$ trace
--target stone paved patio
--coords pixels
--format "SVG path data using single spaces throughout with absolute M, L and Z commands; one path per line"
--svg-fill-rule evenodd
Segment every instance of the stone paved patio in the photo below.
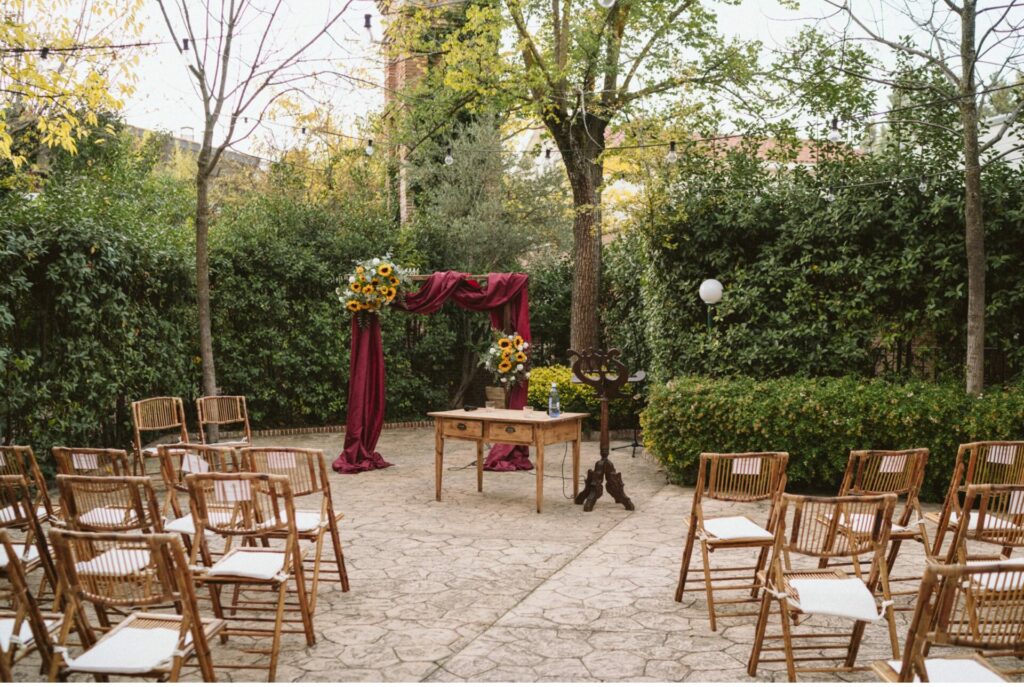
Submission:
M 433 431 L 386 430 L 378 448 L 395 466 L 386 470 L 332 478 L 336 506 L 347 514 L 342 530 L 352 590 L 343 595 L 338 584 L 322 584 L 315 620 L 317 645 L 307 648 L 300 635 L 285 635 L 277 681 L 750 681 L 745 669 L 753 634 L 753 618 L 723 619 L 718 633 L 709 632 L 703 595 L 690 594 L 678 605 L 673 596 L 692 490 L 670 485 L 653 460 L 623 451 L 613 455 L 638 510 L 628 513 L 605 496 L 589 514 L 562 495 L 571 491 L 571 456 L 566 456 L 564 488 L 560 473 L 562 450 L 548 450 L 545 510 L 535 514 L 533 473 L 485 473 L 484 494 L 475 492 L 475 471 L 470 467 L 475 455 L 472 443 L 449 441 L 442 503 L 433 500 Z M 320 447 L 332 458 L 342 445 L 341 435 L 310 435 L 259 441 L 264 444 Z M 882 624 L 868 628 L 858 663 L 887 657 L 887 634 Z M 256 661 L 236 651 L 245 640 L 233 639 L 226 645 L 214 645 L 215 662 Z M 921 546 L 910 544 L 903 549 L 896 576 L 922 566 Z M 218 673 L 224 681 L 264 681 L 264 671 L 238 670 Z M 778 663 L 760 670 L 760 681 L 785 681 Z M 821 680 L 870 680 L 871 673 L 825 674 Z M 763 506 L 732 507 L 727 512 L 766 517 Z M 586 442 L 583 451 L 584 467 L 597 459 L 597 443 Z M 909 612 L 898 614 L 901 644 L 905 636 Z M 719 553 L 721 564 L 737 558 Z M 822 625 L 813 619 L 804 628 Z

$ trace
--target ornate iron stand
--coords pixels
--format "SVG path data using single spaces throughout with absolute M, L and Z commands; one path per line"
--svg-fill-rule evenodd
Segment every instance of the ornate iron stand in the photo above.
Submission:
M 592 469 L 588 471 L 583 490 L 575 497 L 575 504 L 583 504 L 585 513 L 592 511 L 595 503 L 603 494 L 605 487 L 616 503 L 622 504 L 626 510 L 634 510 L 635 506 L 625 493 L 622 477 L 609 459 L 609 437 L 608 420 L 610 400 L 628 396 L 620 390 L 628 381 L 628 370 L 618 358 L 620 351 L 612 348 L 605 353 L 595 349 L 588 349 L 579 353 L 569 349 L 568 354 L 575 358 L 572 367 L 574 374 L 579 381 L 594 388 L 598 395 L 601 404 L 600 429 L 600 458 Z

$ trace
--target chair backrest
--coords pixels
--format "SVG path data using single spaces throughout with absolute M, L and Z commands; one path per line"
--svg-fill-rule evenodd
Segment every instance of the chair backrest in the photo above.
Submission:
M 851 450 L 839 495 L 874 495 L 891 493 L 904 498 L 903 507 L 899 515 L 895 516 L 895 522 L 901 525 L 906 525 L 914 511 L 920 511 L 918 498 L 925 474 L 925 470 L 929 456 L 929 450 L 925 448 L 904 450 Z
M 773 499 L 783 490 L 789 454 L 784 452 L 753 452 L 731 454 L 701 453 L 694 501 L 704 498 L 724 501 L 747 502 Z
M 79 531 L 108 532 L 155 531 L 162 531 L 162 518 L 150 477 L 120 476 L 93 476 L 59 475 L 57 481 L 65 521 L 68 529 Z
M 64 475 L 111 476 L 126 476 L 132 474 L 132 468 L 127 452 L 120 449 L 52 447 L 51 452 L 55 459 L 57 472 Z
M 177 428 L 180 442 L 185 443 L 189 441 L 183 402 L 179 397 L 155 397 L 133 402 L 131 403 L 135 448 L 136 452 L 141 454 L 143 448 L 142 437 L 142 432 L 161 431 Z
M 964 562 L 968 560 L 968 542 L 973 541 L 1000 546 L 1006 555 L 1014 549 L 1024 546 L 1024 485 L 975 485 L 968 486 L 961 515 L 958 520 L 953 541 L 946 555 L 946 563 Z
M 232 541 L 263 536 L 273 532 L 288 532 L 291 537 L 296 537 L 293 495 L 288 477 L 248 472 L 230 473 L 207 472 L 187 474 L 185 480 L 189 493 L 191 510 L 196 532 L 211 532 L 225 538 L 228 542 L 225 552 L 230 548 Z M 193 556 L 199 547 L 193 546 Z
M 53 653 L 53 644 L 40 610 L 38 602 L 33 595 L 16 550 L 6 529 L 0 529 L 0 548 L 7 560 L 4 571 L 9 591 L 9 605 L 14 614 L 14 624 L 10 634 L 11 637 L 20 637 L 25 623 L 30 628 L 35 644 L 44 664 L 44 669 L 48 669 Z
M 776 537 L 773 558 L 783 561 L 784 569 L 801 569 L 793 560 L 797 555 L 815 559 L 814 565 L 803 568 L 810 569 L 822 560 L 849 558 L 857 575 L 862 577 L 861 557 L 872 553 L 872 563 L 869 578 L 873 584 L 883 562 L 888 542 L 896 496 L 892 494 L 832 497 L 817 497 L 783 493 L 780 498 L 777 512 Z
M 212 446 L 200 444 L 180 443 L 160 445 L 158 449 L 161 473 L 164 483 L 167 488 L 164 515 L 179 517 L 183 514 L 175 496 L 177 492 L 188 493 L 185 479 L 188 474 L 213 472 L 222 473 L 241 472 L 241 463 L 235 448 L 224 446 Z
M 246 447 L 239 450 L 243 469 L 250 472 L 282 475 L 289 479 L 293 496 L 300 497 L 318 493 L 322 493 L 327 501 L 331 501 L 326 459 L 322 450 L 314 449 L 270 447 Z
M 200 438 L 201 444 L 206 442 L 206 425 L 214 425 L 219 426 L 242 424 L 241 430 L 247 442 L 251 442 L 251 431 L 247 411 L 246 398 L 242 396 L 205 396 L 196 399 Z
M 45 512 L 47 519 L 51 519 L 55 513 L 49 495 L 46 480 L 39 466 L 33 450 L 30 446 L 1 445 L 0 450 L 0 475 L 18 475 L 23 476 L 33 492 L 33 502 L 38 510 Z
M 930 646 L 944 646 L 1019 653 L 1024 650 L 1024 563 L 1002 561 L 998 562 L 974 562 L 968 565 L 928 563 L 925 569 L 909 631 L 900 674 L 900 682 L 913 682 L 916 675 L 921 681 L 929 680 L 924 659 Z
M 1 475 L 0 480 L 0 528 L 15 529 L 26 532 L 23 543 L 26 554 L 30 551 L 30 547 L 34 548 L 41 561 L 47 576 L 51 582 L 56 580 L 55 571 L 37 508 L 33 502 L 29 485 L 25 478 L 19 475 Z

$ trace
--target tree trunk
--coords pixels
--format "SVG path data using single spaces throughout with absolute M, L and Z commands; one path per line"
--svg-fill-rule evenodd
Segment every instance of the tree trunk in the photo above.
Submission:
M 591 115 L 585 115 L 569 122 L 548 123 L 563 158 L 573 195 L 573 273 L 570 321 L 570 343 L 573 350 L 579 351 L 598 347 L 600 342 L 599 321 L 599 295 L 601 264 L 601 188 L 603 181 L 603 164 L 600 158 L 604 150 L 604 138 L 605 122 Z
M 196 235 L 196 264 L 200 351 L 202 370 L 202 395 L 217 395 L 217 388 L 214 358 L 210 300 L 209 255 L 208 241 L 209 225 L 209 175 L 201 166 L 196 178 L 197 195 L 195 225 Z
M 965 173 L 964 181 L 965 199 L 965 239 L 968 279 L 966 367 L 966 392 L 976 396 L 984 390 L 984 370 L 986 275 L 985 240 L 984 231 L 978 125 L 978 112 L 975 89 L 974 68 L 976 62 L 975 35 L 976 2 L 967 1 L 961 13 L 962 27 L 961 52 L 962 70 L 960 111 L 964 138 L 963 142 Z

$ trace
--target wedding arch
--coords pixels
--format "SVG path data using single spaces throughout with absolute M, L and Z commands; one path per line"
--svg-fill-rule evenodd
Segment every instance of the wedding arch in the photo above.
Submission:
M 375 449 L 385 420 L 385 369 L 380 321 L 376 313 L 367 313 L 362 317 L 353 316 L 347 413 L 344 448 L 332 465 L 339 473 L 353 473 L 384 468 L 390 465 Z M 527 287 L 528 275 L 520 273 L 491 273 L 484 277 L 446 270 L 426 276 L 418 290 L 394 301 L 392 306 L 410 313 L 423 314 L 436 314 L 448 300 L 467 310 L 489 313 L 492 328 L 518 332 L 527 342 L 531 341 Z M 483 469 L 494 471 L 532 470 L 527 447 L 496 443 L 490 450 Z M 508 408 L 522 409 L 527 401 L 528 381 L 511 388 L 508 398 Z

